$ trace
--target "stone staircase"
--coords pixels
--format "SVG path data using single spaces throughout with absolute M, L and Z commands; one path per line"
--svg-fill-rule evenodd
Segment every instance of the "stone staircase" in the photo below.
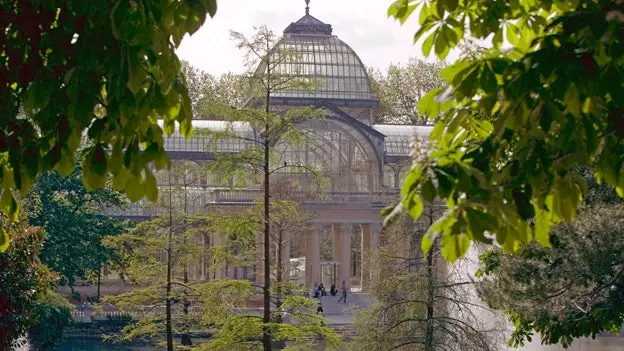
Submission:
M 370 298 L 367 294 L 359 293 L 352 293 L 347 296 L 347 300 L 346 304 L 342 302 L 338 302 L 338 296 L 325 296 L 321 298 L 324 311 L 326 317 L 331 324 L 351 324 L 355 312 L 369 307 L 372 303 Z

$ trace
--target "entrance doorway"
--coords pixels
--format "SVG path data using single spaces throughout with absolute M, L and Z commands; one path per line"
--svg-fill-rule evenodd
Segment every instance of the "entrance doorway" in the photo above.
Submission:
M 332 261 L 321 261 L 321 267 L 320 271 L 321 275 L 321 281 L 326 288 L 336 283 L 337 272 L 338 266 L 338 262 Z

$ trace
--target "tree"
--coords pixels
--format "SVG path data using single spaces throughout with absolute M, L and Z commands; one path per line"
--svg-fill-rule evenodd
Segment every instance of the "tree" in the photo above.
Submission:
M 467 57 L 441 71 L 448 87 L 434 89 L 419 101 L 421 112 L 430 115 L 443 114 L 430 135 L 431 152 L 411 169 L 403 187 L 403 205 L 415 219 L 419 217 L 423 199 L 428 202 L 437 197 L 447 201 L 449 211 L 431 229 L 423 244 L 428 247 L 435 237 L 442 237 L 442 253 L 452 262 L 466 253 L 472 240 L 491 244 L 494 240 L 509 252 L 534 239 L 549 247 L 549 230 L 554 224 L 574 219 L 588 184 L 573 171 L 578 166 L 591 166 L 598 181 L 612 185 L 620 196 L 624 196 L 624 176 L 622 172 L 624 137 L 623 91 L 619 84 L 624 68 L 622 63 L 624 20 L 622 0 L 538 1 L 525 0 L 492 3 L 479 0 L 453 1 L 398 0 L 389 9 L 387 14 L 403 22 L 419 8 L 420 26 L 414 40 L 423 39 L 423 52 L 427 57 L 433 48 L 441 60 L 466 38 L 491 39 L 494 47 L 473 58 Z M 495 118 L 494 123 L 475 117 L 475 113 Z M 502 47 L 505 37 L 512 48 Z
M 125 189 L 130 199 L 136 201 L 145 196 L 155 201 L 157 190 L 150 168 L 152 162 L 159 169 L 166 166 L 168 160 L 164 149 L 163 130 L 156 121 L 159 117 L 164 119 L 164 132 L 172 134 L 176 122 L 180 123 L 183 136 L 190 134 L 192 114 L 185 78 L 180 74 L 180 63 L 175 52 L 185 34 L 193 34 L 204 22 L 207 14 L 214 17 L 217 0 L 119 1 L 91 1 L 85 2 L 22 0 L 8 0 L 0 5 L 0 119 L 0 152 L 4 155 L 0 160 L 2 187 L 0 209 L 15 221 L 20 207 L 12 191 L 25 193 L 39 174 L 54 169 L 67 176 L 73 171 L 75 163 L 74 155 L 83 138 L 87 146 L 83 167 L 85 184 L 89 190 L 104 186 L 107 174 L 113 174 L 116 188 Z M 0 249 L 5 250 L 9 239 L 4 229 L 0 229 Z
M 246 81 L 243 76 L 229 72 L 217 77 L 203 71 L 191 65 L 186 61 L 182 61 L 181 66 L 181 70 L 187 81 L 194 119 L 205 119 L 218 120 L 222 118 L 219 115 L 211 114 L 209 106 L 215 102 L 226 105 L 237 107 L 243 106 L 248 95 L 248 89 L 246 87 Z
M 82 171 L 78 167 L 67 179 L 54 172 L 49 172 L 42 174 L 34 189 L 30 203 L 28 220 L 31 225 L 41 227 L 46 231 L 47 235 L 41 255 L 42 262 L 65 278 L 67 284 L 73 289 L 75 279 L 86 279 L 93 275 L 97 276 L 99 300 L 99 279 L 103 265 L 111 263 L 114 258 L 114 252 L 102 246 L 101 241 L 103 237 L 121 234 L 127 229 L 129 224 L 102 214 L 104 208 L 124 205 L 125 199 L 120 193 L 104 188 L 93 191 L 88 191 L 82 181 Z
M 9 249 L 0 255 L 0 350 L 11 350 L 18 338 L 25 336 L 29 329 L 36 324 L 40 317 L 38 310 L 41 301 L 44 300 L 58 278 L 57 275 L 40 262 L 39 256 L 45 237 L 45 232 L 40 228 L 29 226 L 24 217 L 6 226 L 11 238 L 11 245 Z M 7 217 L 1 219 L 6 223 Z
M 265 350 L 271 350 L 271 272 L 272 268 L 271 247 L 271 211 L 270 207 L 271 179 L 281 171 L 291 170 L 295 173 L 316 173 L 312 167 L 301 163 L 296 159 L 281 160 L 275 154 L 287 148 L 296 148 L 307 140 L 307 136 L 297 125 L 308 120 L 320 117 L 321 113 L 311 108 L 294 108 L 283 111 L 276 110 L 271 104 L 271 98 L 276 92 L 295 87 L 306 87 L 311 84 L 293 75 L 284 75 L 274 71 L 280 65 L 292 65 L 296 67 L 298 56 L 284 47 L 273 50 L 278 42 L 278 38 L 265 27 L 260 27 L 250 39 L 233 31 L 232 36 L 238 47 L 246 52 L 247 63 L 251 69 L 256 69 L 248 77 L 252 91 L 249 107 L 242 109 L 236 109 L 220 104 L 213 104 L 210 108 L 227 121 L 228 127 L 222 131 L 205 131 L 213 140 L 216 160 L 208 165 L 216 179 L 244 181 L 247 185 L 262 184 L 263 232 L 262 236 L 264 275 L 263 297 L 264 303 L 263 319 L 264 327 L 263 342 Z M 225 140 L 238 143 L 241 149 L 235 153 L 219 151 L 219 143 Z
M 127 277 L 140 287 L 132 291 L 116 296 L 105 297 L 104 301 L 134 315 L 139 321 L 124 328 L 118 339 L 127 340 L 149 337 L 158 338 L 165 334 L 167 350 L 173 350 L 173 336 L 175 331 L 185 334 L 181 341 L 183 345 L 193 345 L 187 333 L 200 327 L 198 315 L 190 313 L 190 308 L 199 303 L 199 296 L 189 277 L 189 269 L 209 256 L 208 245 L 197 245 L 205 240 L 205 233 L 210 233 L 210 223 L 206 217 L 189 215 L 190 196 L 194 195 L 191 188 L 199 179 L 199 167 L 190 161 L 172 165 L 166 173 L 157 174 L 163 184 L 167 184 L 165 196 L 159 200 L 160 207 L 166 210 L 167 214 L 139 224 L 129 233 L 116 236 L 110 236 L 105 239 L 106 246 L 115 250 L 120 258 L 120 266 Z
M 367 349 L 386 350 L 421 350 L 425 351 L 444 350 L 472 351 L 483 350 L 497 350 L 501 332 L 485 321 L 491 321 L 494 316 L 474 298 L 474 284 L 463 264 L 449 265 L 442 259 L 437 244 L 424 254 L 418 244 L 426 230 L 441 213 L 443 208 L 438 204 L 426 206 L 421 222 L 415 224 L 409 215 L 403 215 L 382 231 L 382 244 L 375 258 L 378 269 L 376 273 L 380 278 L 373 282 L 372 293 L 374 300 L 373 305 L 356 316 L 355 325 L 358 334 L 349 348 L 353 350 Z
M 373 89 L 380 101 L 380 108 L 376 109 L 374 119 L 383 123 L 394 124 L 426 125 L 433 123 L 438 116 L 430 116 L 420 113 L 418 109 L 418 102 L 425 94 L 435 88 L 442 86 L 442 79 L 440 72 L 443 66 L 440 62 L 430 63 L 414 58 L 410 58 L 407 64 L 391 64 L 384 75 L 379 72 L 373 74 Z
M 255 295 L 253 286 L 249 281 L 225 279 L 213 282 L 204 286 L 202 293 L 206 308 L 204 312 L 202 322 L 215 327 L 215 333 L 210 341 L 198 347 L 198 350 L 256 350 L 264 348 L 263 335 L 267 326 L 263 321 L 262 317 L 238 307 L 245 306 L 250 298 Z M 284 297 L 280 313 L 289 315 L 290 323 L 273 322 L 268 325 L 272 330 L 272 341 L 281 343 L 285 349 L 302 350 L 317 350 L 320 346 L 324 350 L 337 350 L 341 340 L 340 336 L 330 327 L 324 324 L 324 318 L 315 314 L 315 305 L 312 300 L 301 295 L 292 294 Z
M 617 196 L 612 189 L 608 190 L 595 183 L 589 190 L 591 202 L 584 204 L 573 223 L 566 222 L 553 227 L 550 234 L 552 248 L 548 249 L 534 243 L 522 246 L 516 255 L 510 255 L 499 249 L 491 249 L 481 254 L 479 274 L 482 278 L 479 287 L 480 296 L 491 306 L 505 311 L 515 328 L 509 343 L 514 346 L 522 346 L 527 341 L 531 341 L 533 332 L 537 332 L 545 344 L 561 344 L 566 348 L 577 338 L 590 336 L 595 337 L 600 333 L 607 331 L 619 332 L 624 319 L 622 296 L 624 289 L 624 282 L 621 277 L 622 255 L 624 251 L 624 213 L 623 200 L 613 203 Z M 594 176 L 585 174 L 590 180 Z
M 61 345 L 65 338 L 64 331 L 74 323 L 72 313 L 74 306 L 61 295 L 51 290 L 38 300 L 33 312 L 36 316 L 36 322 L 28 329 L 28 338 L 31 348 L 35 350 L 51 350 Z

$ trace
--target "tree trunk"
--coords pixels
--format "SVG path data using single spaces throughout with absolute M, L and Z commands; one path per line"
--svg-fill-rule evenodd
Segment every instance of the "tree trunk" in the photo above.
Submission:
M 283 268 L 284 264 L 283 260 L 282 255 L 284 248 L 284 241 L 283 243 L 284 238 L 283 231 L 280 229 L 278 233 L 277 241 L 277 250 L 276 259 L 277 263 L 276 270 L 276 280 L 277 284 L 276 289 L 276 310 L 280 310 L 282 303 L 282 292 L 283 272 Z M 280 323 L 283 315 L 280 313 Z
M 173 229 L 173 212 L 172 193 L 171 170 L 169 168 L 169 207 L 170 205 L 169 214 L 169 227 L 167 250 L 167 273 L 166 296 L 166 329 L 167 351 L 174 351 L 173 342 L 172 324 L 171 303 L 171 299 L 172 281 L 171 277 L 172 269 L 172 251 Z
M 272 348 L 271 341 L 271 332 L 268 326 L 271 320 L 271 314 L 270 303 L 271 301 L 270 290 L 270 226 L 270 158 L 271 136 L 268 134 L 269 130 L 269 124 L 268 120 L 270 113 L 270 88 L 266 90 L 265 103 L 265 112 L 267 120 L 264 131 L 264 139 L 263 141 L 264 151 L 264 222 L 264 303 L 263 320 L 264 324 L 263 333 L 263 347 L 265 351 L 270 351 Z M 270 66 L 267 64 L 267 75 L 270 80 Z
M 101 262 L 100 262 L 98 270 L 97 283 L 97 299 L 98 303 L 100 301 L 101 293 L 101 276 L 102 266 Z

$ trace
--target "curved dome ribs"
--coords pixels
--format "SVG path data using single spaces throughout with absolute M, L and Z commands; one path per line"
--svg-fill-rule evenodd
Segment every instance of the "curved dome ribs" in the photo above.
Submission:
M 348 45 L 332 34 L 331 25 L 326 24 L 311 16 L 307 15 L 291 25 L 284 31 L 284 36 L 270 53 L 273 57 L 268 61 L 277 63 L 271 69 L 276 78 L 283 77 L 291 78 L 296 82 L 311 83 L 309 84 L 296 84 L 272 93 L 273 97 L 278 98 L 349 100 L 369 101 L 369 106 L 376 106 L 378 102 L 372 92 L 367 72 L 362 62 L 355 52 Z M 266 63 L 262 63 L 256 70 L 256 74 L 265 74 L 267 70 Z

